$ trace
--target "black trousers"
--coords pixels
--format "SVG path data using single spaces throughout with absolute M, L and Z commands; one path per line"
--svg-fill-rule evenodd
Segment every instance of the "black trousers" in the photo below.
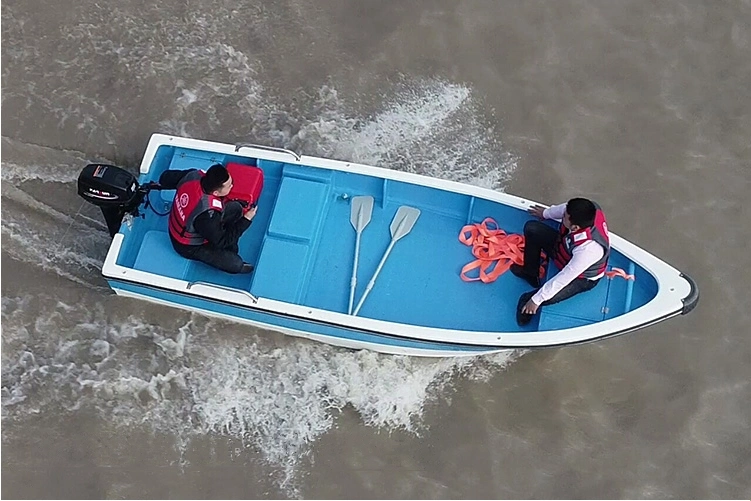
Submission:
M 543 250 L 552 258 L 559 235 L 557 230 L 539 221 L 532 220 L 527 222 L 524 227 L 525 245 L 523 271 L 531 276 L 538 276 L 541 261 L 541 255 Z M 591 280 L 584 278 L 576 278 L 550 299 L 542 303 L 543 306 L 557 303 L 577 294 L 593 289 L 601 280 Z
M 239 273 L 243 265 L 243 260 L 238 253 L 238 242 L 239 238 L 222 248 L 215 247 L 210 244 L 196 245 L 186 245 L 178 242 L 170 235 L 173 246 L 178 254 L 185 258 L 200 261 L 223 271 L 230 273 Z M 238 220 L 243 216 L 243 208 L 238 202 L 230 202 L 226 204 L 222 214 L 222 222 L 229 224 Z

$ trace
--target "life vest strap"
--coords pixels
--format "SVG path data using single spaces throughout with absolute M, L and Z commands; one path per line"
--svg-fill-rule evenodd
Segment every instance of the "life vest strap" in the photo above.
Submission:
M 612 267 L 610 271 L 607 271 L 603 274 L 609 279 L 618 278 L 622 278 L 626 280 L 635 280 L 635 276 L 632 274 L 627 274 L 623 269 L 616 267 Z

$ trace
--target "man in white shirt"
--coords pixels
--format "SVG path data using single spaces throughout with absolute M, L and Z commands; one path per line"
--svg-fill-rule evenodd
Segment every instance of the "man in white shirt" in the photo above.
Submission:
M 555 220 L 561 222 L 559 231 L 540 221 L 528 221 L 524 226 L 525 246 L 523 267 L 515 264 L 510 267 L 513 274 L 525 280 L 537 290 L 522 294 L 518 302 L 517 320 L 520 325 L 528 324 L 541 306 L 553 304 L 569 298 L 579 293 L 592 289 L 605 274 L 610 250 L 606 219 L 600 207 L 588 199 L 574 198 L 565 203 L 547 208 L 537 205 L 530 208 L 528 212 L 541 219 Z M 542 249 L 561 271 L 550 280 L 540 287 L 539 271 Z

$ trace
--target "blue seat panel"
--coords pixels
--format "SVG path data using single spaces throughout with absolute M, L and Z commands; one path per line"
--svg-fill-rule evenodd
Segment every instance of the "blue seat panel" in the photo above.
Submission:
M 545 311 L 541 316 L 539 321 L 538 328 L 539 331 L 552 330 L 558 330 L 583 326 L 593 323 L 592 321 L 568 316 L 548 311 Z
M 188 259 L 183 258 L 177 254 L 172 245 L 167 231 L 151 230 L 144 235 L 143 241 L 135 261 L 134 268 L 142 271 L 156 273 L 174 278 L 183 279 L 191 263 Z
M 251 288 L 251 292 L 262 297 L 293 303 L 299 303 L 302 289 L 307 274 L 309 258 L 309 244 L 270 237 L 266 237 L 257 264 Z
M 634 281 L 617 277 L 609 280 L 610 284 L 606 308 L 605 319 L 613 318 L 631 310 L 633 297 Z M 635 266 L 632 261 L 625 267 L 628 274 L 634 274 L 635 270 Z
M 306 166 L 289 164 L 284 164 L 283 173 L 285 177 L 294 177 L 302 179 L 308 179 L 323 182 L 329 182 L 332 178 L 333 172 L 329 170 L 310 167 Z
M 329 189 L 327 184 L 302 179 L 285 177 L 281 183 L 271 222 L 268 229 L 268 235 L 286 238 L 305 242 L 309 242 L 315 234 L 320 221 L 326 195 Z
M 599 321 L 603 320 L 604 316 L 603 308 L 605 307 L 610 280 L 603 278 L 597 284 L 594 288 L 588 291 L 580 293 L 559 303 L 543 307 L 543 311 L 549 312 L 592 321 Z
M 173 156 L 169 168 L 174 170 L 199 169 L 207 170 L 212 165 L 218 163 L 223 163 L 225 159 L 225 155 L 221 154 L 194 150 L 179 149 Z
M 160 195 L 162 200 L 167 206 L 171 208 L 171 204 L 173 203 L 176 193 L 176 190 L 172 189 L 174 190 L 160 190 Z
M 609 285 L 608 297 L 607 299 L 604 318 L 607 319 L 621 315 L 627 311 L 627 302 L 628 290 L 633 288 L 633 281 L 628 280 L 618 277 L 611 279 L 604 278 L 603 281 L 607 281 Z

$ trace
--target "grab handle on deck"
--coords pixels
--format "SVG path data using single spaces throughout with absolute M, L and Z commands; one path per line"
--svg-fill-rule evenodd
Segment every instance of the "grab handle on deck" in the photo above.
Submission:
M 243 294 L 249 298 L 254 305 L 258 302 L 258 297 L 255 296 L 247 291 L 243 290 L 215 284 L 203 281 L 194 281 L 187 284 L 187 289 L 191 289 L 194 285 L 201 285 L 222 290 L 229 292 L 234 292 Z
M 288 149 L 249 143 L 240 143 L 235 146 L 235 152 L 239 151 L 242 148 L 246 147 L 287 154 L 291 155 L 299 162 L 301 159 L 300 155 L 293 151 Z

